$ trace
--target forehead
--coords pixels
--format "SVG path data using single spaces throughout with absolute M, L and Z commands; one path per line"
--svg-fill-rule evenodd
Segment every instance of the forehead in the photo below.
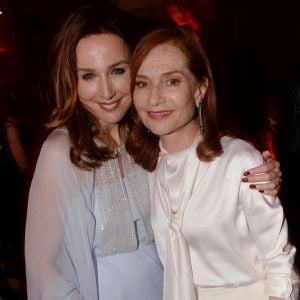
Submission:
M 164 43 L 166 44 L 161 44 L 153 48 L 147 55 L 144 59 L 138 71 L 155 70 L 166 71 L 166 72 L 170 71 L 174 69 L 181 70 L 183 71 L 188 69 L 187 62 L 187 57 L 179 48 L 174 45 L 169 43 Z
M 93 34 L 81 39 L 78 43 L 76 49 L 76 54 L 78 61 L 85 61 L 91 59 L 100 59 L 107 60 L 105 59 L 111 60 L 128 59 L 129 53 L 128 48 L 126 44 L 122 38 L 116 35 L 109 33 L 103 33 L 99 34 Z

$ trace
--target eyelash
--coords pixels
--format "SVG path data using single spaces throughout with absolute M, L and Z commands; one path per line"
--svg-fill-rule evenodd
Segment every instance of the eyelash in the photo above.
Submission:
M 143 81 L 136 81 L 135 86 L 136 84 L 136 87 L 141 89 L 146 87 L 147 83 Z
M 173 78 L 166 80 L 166 85 L 168 86 L 172 86 L 180 84 L 181 80 L 177 78 Z M 143 89 L 141 88 L 146 88 L 147 84 L 147 82 L 145 81 L 136 81 L 135 86 L 138 88 Z
M 87 74 L 83 74 L 82 77 L 83 80 L 90 80 L 95 77 L 95 74 L 91 73 L 85 73 Z
M 112 74 L 120 75 L 125 73 L 126 71 L 126 69 L 124 68 L 115 68 L 112 70 Z
M 114 75 L 121 75 L 125 73 L 126 71 L 126 69 L 124 68 L 115 68 L 110 72 Z M 83 80 L 88 80 L 86 81 L 93 79 L 96 75 L 93 73 L 85 73 L 87 74 L 83 74 L 82 77 Z
M 180 79 L 176 78 L 171 78 L 167 80 L 167 85 L 177 85 L 182 81 Z

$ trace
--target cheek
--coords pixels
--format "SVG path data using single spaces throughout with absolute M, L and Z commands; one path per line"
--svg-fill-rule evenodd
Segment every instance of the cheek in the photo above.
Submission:
M 140 93 L 134 91 L 133 94 L 133 104 L 135 108 L 138 113 L 141 111 L 141 103 L 140 98 L 141 100 L 140 95 Z
M 145 114 L 143 109 L 141 105 L 141 101 L 138 100 L 134 98 L 134 95 L 133 98 L 133 104 L 137 113 L 138 117 L 144 122 L 145 120 L 144 114 L 145 116 Z
M 91 99 L 96 95 L 97 89 L 96 85 L 94 84 L 88 84 L 83 82 L 79 82 L 78 84 L 77 93 L 78 91 L 78 96 L 82 102 L 87 101 L 93 100 Z
M 181 103 L 182 103 L 180 111 L 181 113 L 181 117 L 188 120 L 193 119 L 195 117 L 195 113 L 196 109 L 194 102 L 194 98 L 190 96 L 191 97 L 185 97 L 190 100 L 186 101 L 182 101 Z
M 141 108 L 139 104 L 139 101 L 136 101 L 133 95 L 133 103 L 132 101 L 134 108 L 135 106 L 135 109 L 138 115 L 140 115 L 141 111 Z
M 136 105 L 134 105 L 139 118 L 143 121 L 145 121 L 146 120 L 148 116 L 146 110 L 147 109 L 143 106 L 142 106 L 140 102 L 138 101 Z
M 136 108 L 137 109 L 142 110 L 147 108 L 148 104 L 149 95 L 149 91 L 145 88 L 141 88 L 134 90 L 133 97 L 133 103 Z
M 188 111 L 187 109 L 190 118 L 194 118 L 195 116 L 196 111 L 196 107 L 194 103 L 194 101 L 192 102 L 190 102 L 188 107 Z
M 120 79 L 115 81 L 115 86 L 118 91 L 123 94 L 127 94 L 129 95 L 131 93 L 130 88 L 130 80 L 131 80 L 130 76 L 125 76 L 121 78 Z

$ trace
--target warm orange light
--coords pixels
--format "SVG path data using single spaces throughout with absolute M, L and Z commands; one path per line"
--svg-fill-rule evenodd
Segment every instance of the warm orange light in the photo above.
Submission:
M 199 25 L 193 18 L 190 12 L 191 11 L 189 11 L 185 9 L 180 9 L 177 5 L 169 4 L 171 5 L 167 5 L 167 11 L 175 23 L 179 26 L 183 26 L 188 25 L 193 31 L 198 32 L 199 30 Z

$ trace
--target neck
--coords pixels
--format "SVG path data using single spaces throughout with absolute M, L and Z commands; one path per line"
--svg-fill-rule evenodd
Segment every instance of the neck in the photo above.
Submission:
M 107 139 L 104 137 L 104 139 L 106 140 L 101 141 L 103 142 L 108 146 L 110 147 L 114 147 L 123 145 L 125 143 L 126 135 L 126 130 L 125 126 L 122 126 L 118 124 L 117 125 L 103 128 L 104 132 L 104 136 L 105 136 L 105 134 L 108 138 Z
M 163 147 L 167 152 L 171 154 L 174 153 L 179 152 L 188 148 L 194 141 L 199 131 L 198 123 L 193 121 L 182 128 L 182 129 L 167 135 L 161 136 L 160 135 L 160 140 Z

